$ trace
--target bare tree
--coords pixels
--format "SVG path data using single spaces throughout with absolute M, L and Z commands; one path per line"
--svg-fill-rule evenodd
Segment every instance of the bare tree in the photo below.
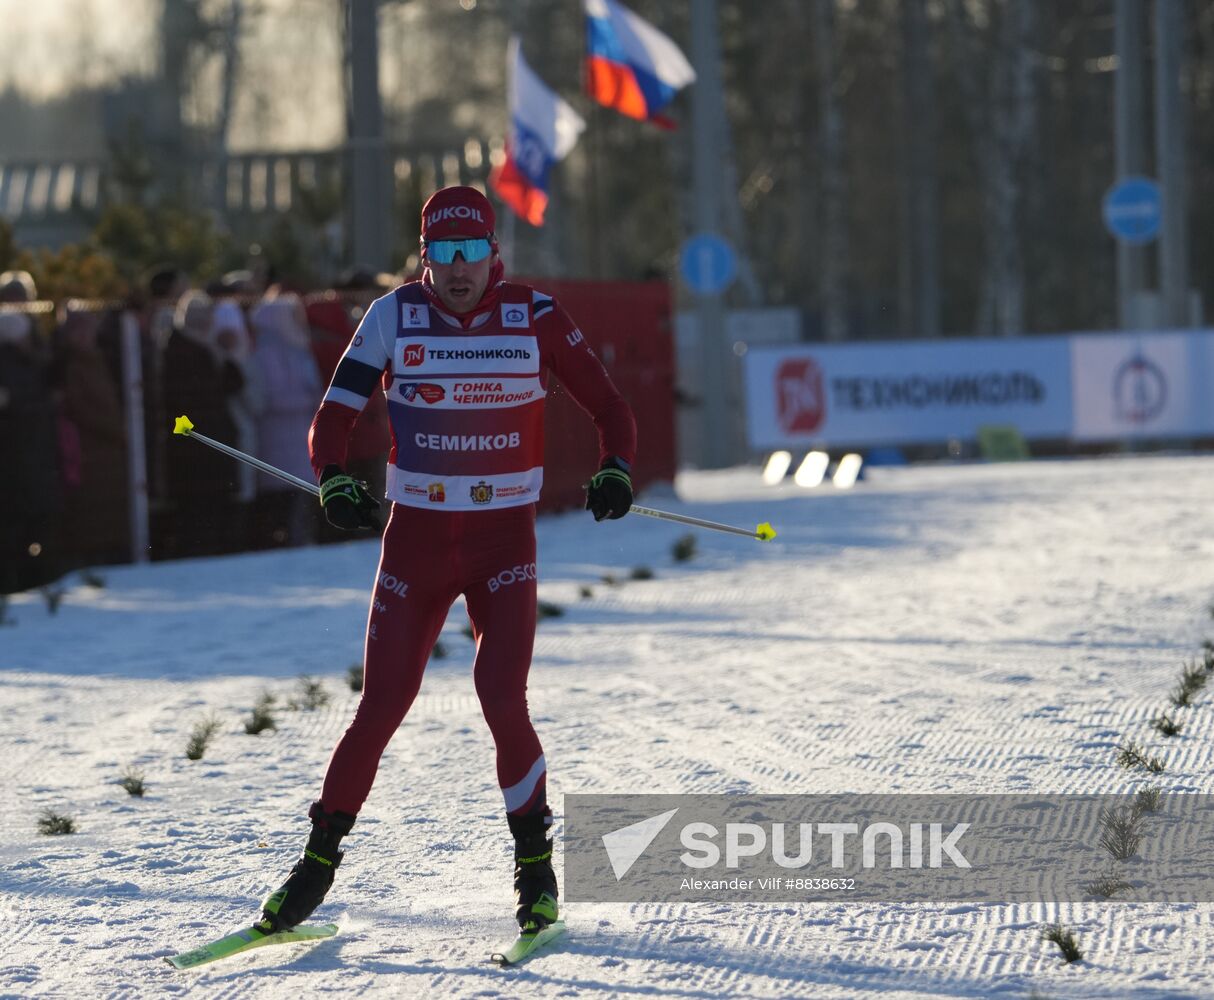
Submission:
M 1022 171 L 1035 126 L 1035 56 L 1031 48 L 1038 19 L 1037 0 L 951 0 L 948 19 L 956 46 L 955 63 L 961 78 L 967 118 L 973 138 L 981 176 L 986 249 L 980 301 L 975 326 L 978 334 L 1014 335 L 1025 332 L 1024 263 L 1019 216 L 1023 200 Z M 980 75 L 983 65 L 987 70 L 985 79 Z M 981 35 L 991 36 L 984 44 Z
M 904 0 L 901 6 L 902 54 L 899 79 L 902 101 L 901 126 L 905 165 L 898 175 L 902 190 L 903 213 L 899 273 L 899 326 L 904 333 L 924 337 L 940 336 L 939 237 L 938 184 L 936 168 L 937 127 L 928 16 L 926 0 Z
M 215 176 L 213 198 L 217 210 L 222 214 L 226 206 L 229 144 L 231 135 L 231 123 L 238 76 L 240 72 L 240 44 L 244 6 L 243 0 L 230 0 L 228 17 L 224 30 L 220 84 L 220 97 L 215 130 Z
M 822 253 L 819 277 L 823 315 L 823 330 L 827 340 L 844 340 L 847 336 L 847 294 L 846 277 L 848 272 L 847 183 L 844 125 L 840 96 L 840 76 L 837 58 L 836 0 L 811 0 L 811 27 L 818 78 L 821 126 L 822 190 Z
M 244 9 L 244 0 L 230 0 L 227 21 L 223 28 L 221 87 L 220 99 L 216 125 L 216 135 L 217 143 L 222 155 L 226 156 L 237 78 L 240 71 L 240 42 Z

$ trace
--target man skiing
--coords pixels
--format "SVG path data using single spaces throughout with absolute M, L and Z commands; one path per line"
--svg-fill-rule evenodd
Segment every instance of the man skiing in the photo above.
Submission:
M 344 854 L 339 848 L 369 794 L 382 753 L 417 695 L 427 660 L 454 599 L 464 594 L 476 644 L 473 681 L 496 747 L 497 774 L 514 843 L 516 914 L 522 933 L 538 931 L 558 918 L 558 888 L 553 868 L 545 758 L 528 714 L 526 690 L 537 612 L 535 512 L 543 475 L 544 370 L 554 372 L 599 430 L 600 467 L 588 486 L 586 506 L 597 520 L 623 517 L 633 501 L 629 472 L 637 444 L 633 415 L 578 329 L 551 295 L 505 280 L 494 231 L 495 213 L 487 198 L 472 187 L 439 189 L 422 208 L 422 276 L 373 302 L 342 357 L 310 429 L 309 444 L 327 520 L 350 531 L 375 526 L 376 499 L 344 470 L 348 435 L 371 394 L 383 386 L 393 430 L 386 493 L 391 505 L 369 614 L 364 660 L 364 688 L 355 716 L 332 753 L 319 799 L 309 809 L 312 828 L 305 850 L 284 884 L 263 903 L 263 927 L 274 931 L 305 921 L 325 897 Z

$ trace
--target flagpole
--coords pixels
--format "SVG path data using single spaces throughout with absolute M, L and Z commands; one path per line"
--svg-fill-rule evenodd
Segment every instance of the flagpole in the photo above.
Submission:
M 602 121 L 600 115 L 601 107 L 590 95 L 590 88 L 587 69 L 583 63 L 583 90 L 590 99 L 590 118 L 589 171 L 591 239 L 590 250 L 591 276 L 597 280 L 602 280 L 604 276 L 602 262 L 602 222 L 600 206 L 600 177 L 601 169 L 600 158 Z
M 510 97 L 514 67 L 510 53 L 517 38 L 521 44 L 520 4 L 515 6 L 510 24 L 511 32 L 508 40 L 505 79 L 507 98 L 505 141 L 508 149 L 513 127 L 513 119 L 514 110 Z M 515 246 L 516 232 L 515 228 L 516 212 L 512 206 L 506 205 L 506 211 L 499 240 L 500 252 L 504 266 L 509 274 L 520 273 Z
M 503 259 L 503 265 L 509 273 L 519 273 L 519 265 L 515 251 L 516 217 L 514 210 L 506 210 L 503 222 L 501 235 L 499 239 L 501 255 Z
M 691 7 L 693 59 L 697 78 L 692 96 L 693 144 L 692 181 L 697 234 L 720 234 L 722 186 L 722 120 L 725 112 L 719 62 L 720 54 L 717 0 L 702 0 Z M 702 434 L 701 461 L 704 467 L 712 469 L 728 466 L 733 458 L 725 405 L 729 358 L 726 350 L 725 303 L 720 288 L 712 290 L 697 289 L 695 293 L 697 333 L 701 358 Z

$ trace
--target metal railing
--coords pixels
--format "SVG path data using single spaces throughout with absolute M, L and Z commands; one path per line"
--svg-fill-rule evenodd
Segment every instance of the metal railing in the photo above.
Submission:
M 346 171 L 346 149 L 242 153 L 203 161 L 187 169 L 191 188 L 220 213 L 240 216 L 287 213 L 297 210 L 308 192 L 327 188 L 341 193 Z M 0 215 L 16 224 L 97 212 L 110 197 L 111 170 L 103 160 L 0 160 Z M 502 159 L 503 141 L 499 138 L 470 138 L 460 147 L 434 149 L 392 144 L 385 148 L 385 169 L 390 171 L 397 191 L 414 182 L 422 191 L 453 183 L 485 183 L 491 166 Z

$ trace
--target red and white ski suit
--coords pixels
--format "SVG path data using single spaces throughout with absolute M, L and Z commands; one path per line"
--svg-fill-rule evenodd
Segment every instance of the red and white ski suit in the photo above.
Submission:
M 546 811 L 546 770 L 543 752 L 527 711 L 526 685 L 533 645 L 537 604 L 535 505 L 542 484 L 545 371 L 553 371 L 598 429 L 600 454 L 633 462 L 636 436 L 632 413 L 578 329 L 553 297 L 524 285 L 502 282 L 500 264 L 495 264 L 488 290 L 474 311 L 460 317 L 445 310 L 428 284 L 414 281 L 373 302 L 339 364 L 311 427 L 311 462 L 318 475 L 329 463 L 344 467 L 347 439 L 360 410 L 381 386 L 387 397 L 393 440 L 387 472 L 387 496 L 392 502 L 368 618 L 363 691 L 355 717 L 333 751 L 320 797 L 324 809 L 357 815 L 371 789 L 382 753 L 418 694 L 425 665 L 454 599 L 464 594 L 476 644 L 474 685 L 496 745 L 498 779 L 509 814 Z

